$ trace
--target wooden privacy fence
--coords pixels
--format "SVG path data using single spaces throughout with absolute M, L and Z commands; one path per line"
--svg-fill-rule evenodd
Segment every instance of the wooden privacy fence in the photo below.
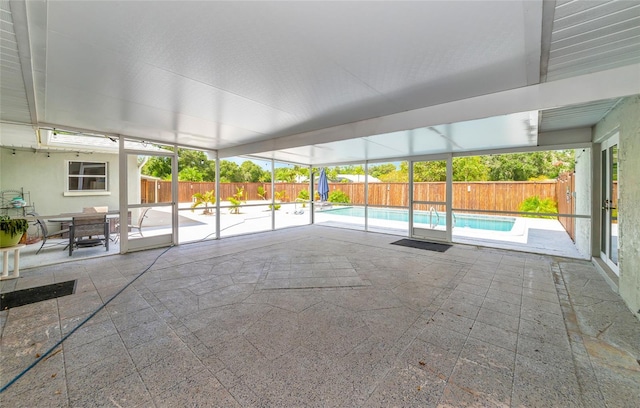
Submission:
M 494 182 L 453 182 L 453 208 L 460 210 L 479 210 L 518 211 L 521 203 L 528 197 L 537 196 L 542 199 L 550 198 L 560 203 L 566 200 L 565 188 L 567 181 L 558 179 L 558 181 Z M 374 206 L 408 206 L 408 183 L 370 183 L 368 187 L 368 204 Z M 171 202 L 171 181 L 143 180 L 141 186 L 141 203 Z M 261 186 L 265 189 L 267 201 L 273 196 L 270 183 L 220 183 L 220 196 L 223 201 L 237 193 L 237 188 L 244 188 L 244 200 L 261 200 L 257 190 Z M 414 184 L 414 201 L 445 201 L 445 182 L 422 182 Z M 349 197 L 352 204 L 365 205 L 365 183 L 329 183 L 330 191 L 341 190 Z M 215 182 L 179 182 L 179 202 L 193 202 L 192 196 L 196 193 L 203 193 L 215 189 Z M 309 190 L 309 183 L 275 183 L 275 192 L 284 193 L 283 202 L 293 202 L 302 190 Z M 558 209 L 562 213 L 574 213 L 562 207 Z M 572 183 L 569 191 L 574 191 Z
M 558 206 L 558 213 L 565 214 L 575 214 L 575 198 L 573 193 L 575 190 L 575 175 L 572 173 L 563 173 L 558 178 L 555 184 L 556 192 L 555 196 Z M 559 221 L 570 236 L 575 242 L 575 218 L 569 217 L 558 217 Z
M 562 214 L 575 214 L 575 175 L 569 172 L 559 176 L 557 180 L 540 181 L 468 182 L 453 182 L 453 208 L 460 212 L 477 210 L 498 211 L 519 211 L 520 204 L 529 197 L 537 196 L 542 200 L 551 197 L 558 205 L 558 212 Z M 409 200 L 408 183 L 368 183 L 368 205 L 375 206 L 407 207 Z M 258 193 L 259 186 L 264 189 L 266 199 L 270 201 L 273 196 L 271 183 L 220 183 L 220 196 L 223 201 L 236 194 L 239 188 L 244 188 L 244 200 L 262 200 Z M 171 182 L 141 179 L 141 203 L 171 202 Z M 414 201 L 445 202 L 445 182 L 421 182 L 414 184 Z M 365 183 L 329 183 L 330 192 L 340 190 L 348 196 L 352 204 L 365 205 Z M 179 182 L 179 202 L 192 202 L 194 194 L 213 190 L 216 184 L 212 182 Z M 309 183 L 275 183 L 275 192 L 280 193 L 283 202 L 294 202 L 301 191 L 309 189 Z M 558 217 L 558 219 L 573 240 L 575 232 L 575 219 L 571 217 Z M 439 211 L 443 211 L 445 206 L 432 204 L 420 204 L 415 206 L 415 210 L 428 210 L 432 205 Z M 614 183 L 613 197 L 617 197 L 617 183 Z

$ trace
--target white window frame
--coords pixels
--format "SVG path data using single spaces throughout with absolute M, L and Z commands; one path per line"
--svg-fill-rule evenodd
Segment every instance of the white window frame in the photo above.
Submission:
M 108 173 L 109 169 L 108 162 L 104 161 L 94 161 L 72 160 L 67 160 L 65 163 L 65 180 L 66 186 L 64 194 L 66 196 L 77 196 L 100 195 L 110 195 L 108 180 Z M 70 190 L 70 178 L 83 178 L 81 177 L 104 178 L 104 189 L 77 190 Z M 70 174 L 70 167 L 71 163 L 77 163 L 75 162 L 88 164 L 96 166 L 97 165 L 104 166 L 105 171 L 105 175 L 78 175 Z

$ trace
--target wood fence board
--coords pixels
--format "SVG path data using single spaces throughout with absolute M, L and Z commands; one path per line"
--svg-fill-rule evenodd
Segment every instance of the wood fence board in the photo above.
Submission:
M 474 210 L 472 209 L 507 211 L 518 211 L 521 203 L 528 197 L 538 196 L 542 199 L 550 197 L 559 203 L 562 199 L 566 200 L 566 193 L 561 193 L 560 185 L 566 181 L 557 182 L 453 182 L 453 208 Z M 370 183 L 368 190 L 368 205 L 379 206 L 406 207 L 408 203 L 408 183 Z M 223 201 L 236 194 L 237 188 L 244 188 L 244 200 L 259 200 L 258 187 L 263 186 L 268 201 L 273 195 L 270 183 L 220 183 L 220 196 Z M 141 184 L 141 202 L 155 202 L 155 190 L 157 184 L 158 202 L 171 202 L 171 181 L 157 181 L 142 179 Z M 445 182 L 424 183 L 414 183 L 414 199 L 418 201 L 445 201 Z M 214 190 L 216 184 L 209 182 L 179 182 L 179 202 L 191 202 L 193 194 Z M 352 204 L 364 205 L 364 183 L 329 183 L 330 192 L 340 190 L 349 196 Z M 275 192 L 285 192 L 284 202 L 294 202 L 301 191 L 310 189 L 308 183 L 275 183 Z

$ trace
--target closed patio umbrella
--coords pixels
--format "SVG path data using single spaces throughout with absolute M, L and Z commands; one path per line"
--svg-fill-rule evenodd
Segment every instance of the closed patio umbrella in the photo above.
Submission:
M 328 197 L 329 189 L 327 177 L 324 168 L 322 168 L 319 175 L 317 191 L 320 197 L 321 202 L 322 201 L 327 201 Z

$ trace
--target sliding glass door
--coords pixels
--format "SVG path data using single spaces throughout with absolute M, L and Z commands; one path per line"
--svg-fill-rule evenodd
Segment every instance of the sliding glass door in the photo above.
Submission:
M 618 275 L 618 247 L 619 243 L 618 236 L 618 181 L 619 177 L 618 170 L 618 157 L 619 153 L 618 140 L 617 134 L 603 143 L 601 153 L 601 218 L 601 257 L 612 269 Z

